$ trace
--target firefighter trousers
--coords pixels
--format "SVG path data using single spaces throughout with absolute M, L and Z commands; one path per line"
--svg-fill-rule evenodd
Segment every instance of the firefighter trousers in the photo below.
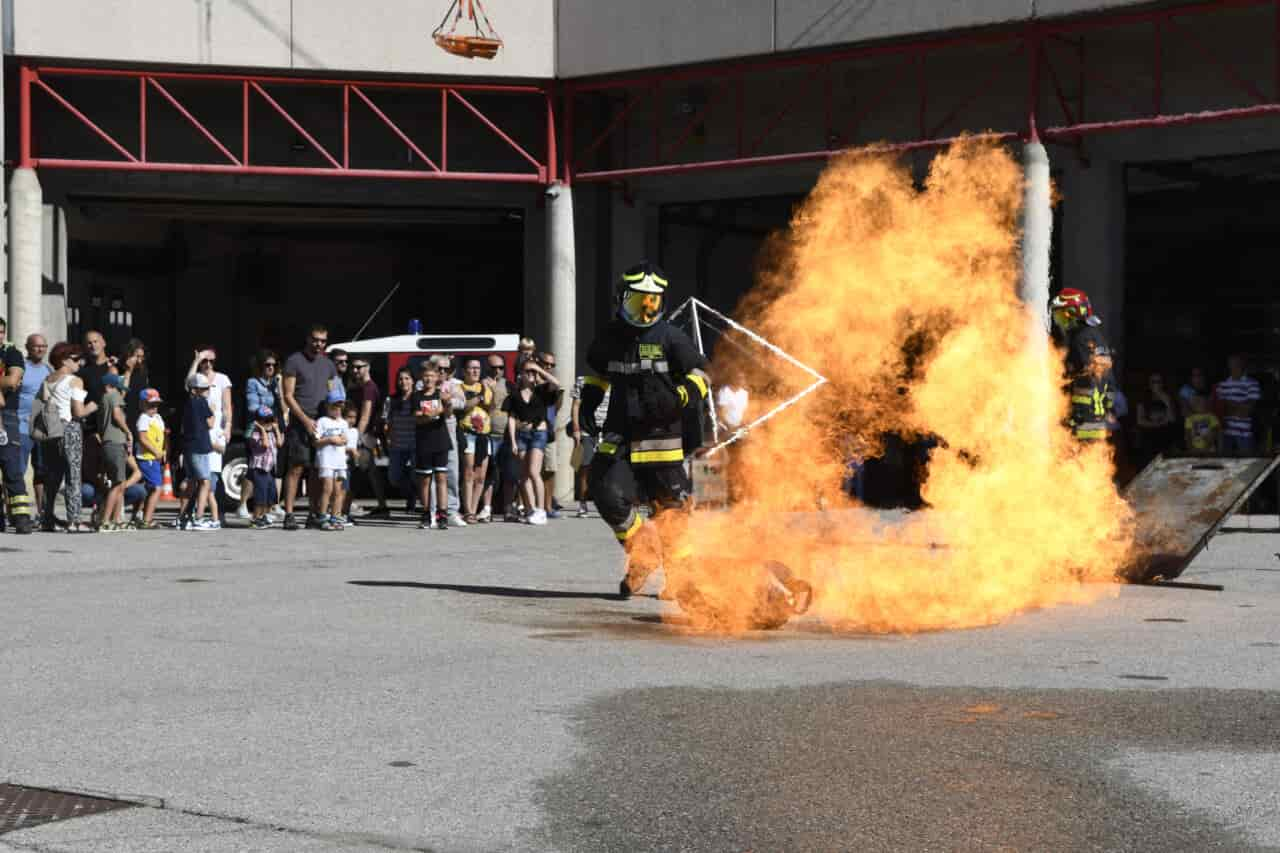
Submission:
M 691 483 L 683 465 L 643 466 L 633 467 L 625 457 L 626 447 L 619 447 L 618 455 L 608 456 L 597 453 L 590 467 L 590 493 L 602 517 L 613 530 L 619 541 L 624 544 L 639 530 L 642 520 L 638 513 L 638 507 L 646 503 L 653 503 L 657 514 L 671 509 L 685 513 L 691 505 Z
M 4 490 L 7 497 L 7 513 L 11 522 L 24 531 L 30 525 L 31 503 L 25 485 L 18 431 L 15 426 L 9 433 L 9 443 L 0 446 L 0 475 L 3 479 Z

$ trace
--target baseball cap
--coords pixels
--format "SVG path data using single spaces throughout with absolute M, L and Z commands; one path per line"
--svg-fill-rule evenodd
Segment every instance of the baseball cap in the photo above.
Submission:
M 125 385 L 123 377 L 118 374 L 107 372 L 102 378 L 103 384 L 118 389 L 123 389 Z
M 274 420 L 275 416 L 274 411 L 269 407 L 263 406 L 256 409 L 254 413 L 256 419 L 261 420 Z
M 140 402 L 143 404 L 157 404 L 162 402 L 160 393 L 154 388 L 146 388 L 141 391 L 140 396 Z
M 206 389 L 210 387 L 210 383 L 207 377 L 199 373 L 195 373 L 188 377 L 186 384 L 188 389 Z

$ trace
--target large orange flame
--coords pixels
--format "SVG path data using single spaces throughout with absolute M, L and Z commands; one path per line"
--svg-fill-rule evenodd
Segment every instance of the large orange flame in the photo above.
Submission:
M 1028 346 L 1030 321 L 1017 293 L 1023 171 L 1003 147 L 966 139 L 935 158 L 922 191 L 901 160 L 854 154 L 833 162 L 768 252 L 767 270 L 736 312 L 742 322 L 825 375 L 831 382 L 733 447 L 729 473 L 736 500 L 730 513 L 698 513 L 674 550 L 688 557 L 667 570 L 683 574 L 720 606 L 720 618 L 697 627 L 731 632 L 749 628 L 758 603 L 762 561 L 778 559 L 817 590 L 811 613 L 835 629 L 906 632 L 993 624 L 1019 611 L 1113 594 L 1110 581 L 1129 550 L 1130 511 L 1113 486 L 1111 457 L 1105 445 L 1080 446 L 1062 424 L 1069 405 L 1061 382 L 1061 361 L 1049 346 Z M 922 491 L 929 508 L 891 525 L 862 510 L 839 490 L 848 457 L 876 454 L 886 434 L 938 437 Z M 767 354 L 721 343 L 712 360 L 716 381 L 745 385 L 752 391 L 753 415 L 792 395 L 807 381 Z

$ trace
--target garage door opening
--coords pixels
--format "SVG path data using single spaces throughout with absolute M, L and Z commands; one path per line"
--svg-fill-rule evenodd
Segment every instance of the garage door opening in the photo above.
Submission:
M 285 357 L 300 347 L 309 323 L 326 322 L 332 340 L 350 340 L 397 284 L 401 285 L 364 330 L 365 337 L 404 333 L 411 319 L 420 319 L 424 332 L 471 333 L 521 330 L 523 324 L 524 225 L 522 211 L 509 209 L 405 209 L 229 205 L 72 199 L 68 211 L 70 285 L 68 297 L 69 337 L 75 341 L 87 328 L 101 328 L 113 349 L 135 336 L 148 344 L 150 383 L 176 401 L 195 347 L 209 345 L 219 351 L 219 368 L 242 390 L 251 356 L 263 346 Z

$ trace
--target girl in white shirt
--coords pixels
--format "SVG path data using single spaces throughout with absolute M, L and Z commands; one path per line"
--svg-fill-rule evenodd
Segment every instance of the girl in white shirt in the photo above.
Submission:
M 92 528 L 80 523 L 81 503 L 81 473 L 83 461 L 83 432 L 80 419 L 97 412 L 97 404 L 85 401 L 87 396 L 83 381 L 76 375 L 86 359 L 79 346 L 62 341 L 54 347 L 49 356 L 49 363 L 53 370 L 45 380 L 34 404 L 43 406 L 42 398 L 52 400 L 62 425 L 61 436 L 47 440 L 43 446 L 46 463 L 44 486 L 45 506 L 41 508 L 41 529 L 46 532 L 56 531 L 54 507 L 58 490 L 65 480 L 64 497 L 68 532 L 91 532 Z

